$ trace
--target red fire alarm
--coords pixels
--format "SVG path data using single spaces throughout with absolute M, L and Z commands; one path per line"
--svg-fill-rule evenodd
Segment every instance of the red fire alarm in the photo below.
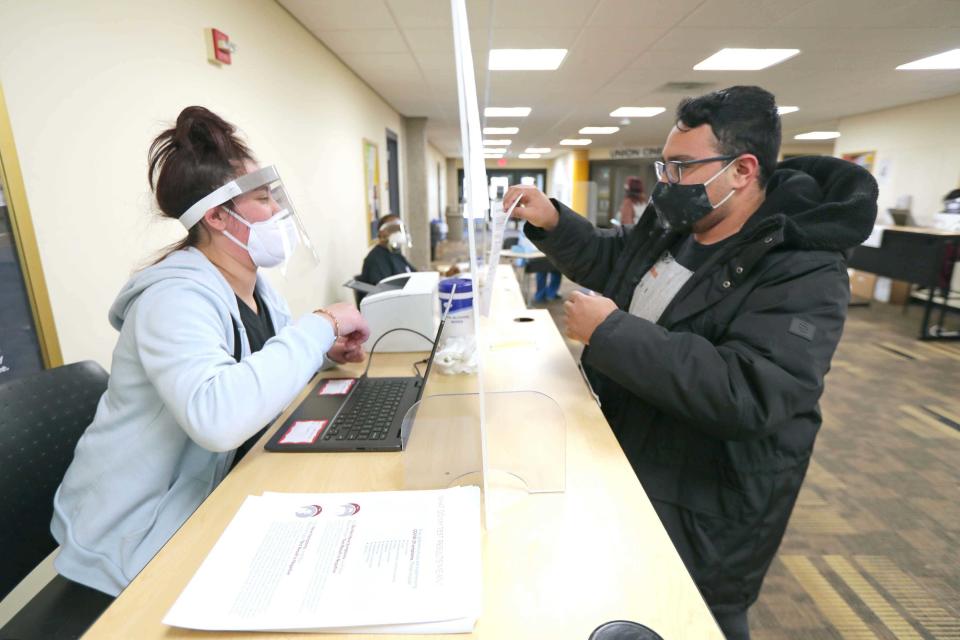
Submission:
M 501 167 L 506 166 L 507 162 L 508 161 L 504 158 L 499 158 L 497 161 L 497 165 Z
M 207 29 L 208 58 L 211 62 L 228 65 L 231 64 L 231 57 L 232 53 L 236 52 L 236 45 L 231 42 L 228 35 L 214 28 Z

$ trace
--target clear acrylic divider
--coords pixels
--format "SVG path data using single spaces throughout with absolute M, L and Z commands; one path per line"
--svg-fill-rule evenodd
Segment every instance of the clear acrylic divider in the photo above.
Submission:
M 511 391 L 507 392 L 486 392 L 483 397 L 476 393 L 431 395 L 423 399 L 409 410 L 403 421 L 404 434 L 409 436 L 403 456 L 404 483 L 406 489 L 436 489 L 462 484 L 485 485 L 482 481 L 486 476 L 486 491 L 521 491 L 529 494 L 563 492 L 565 488 L 566 466 L 566 425 L 562 409 L 551 397 L 535 391 Z M 481 441 L 483 431 L 486 435 L 487 467 L 483 466 Z M 484 403 L 485 430 L 480 430 L 480 401 Z M 491 496 L 485 496 L 489 507 Z

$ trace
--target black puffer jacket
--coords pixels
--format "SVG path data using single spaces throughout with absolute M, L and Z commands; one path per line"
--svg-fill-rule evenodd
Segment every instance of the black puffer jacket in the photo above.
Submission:
M 743 609 L 756 599 L 765 573 L 779 545 L 807 467 L 821 419 L 818 403 L 830 362 L 842 332 L 849 296 L 846 255 L 870 234 L 876 215 L 877 184 L 869 173 L 852 163 L 828 157 L 805 157 L 782 162 L 768 183 L 765 202 L 732 241 L 726 243 L 686 282 L 656 324 L 627 313 L 636 285 L 665 249 L 677 242 L 679 236 L 662 230 L 650 206 L 635 227 L 601 231 L 559 203 L 560 223 L 550 234 L 527 223 L 525 233 L 571 279 L 614 300 L 619 307 L 596 330 L 582 358 L 612 429 L 655 506 L 682 514 L 666 527 L 708 603 L 716 611 Z

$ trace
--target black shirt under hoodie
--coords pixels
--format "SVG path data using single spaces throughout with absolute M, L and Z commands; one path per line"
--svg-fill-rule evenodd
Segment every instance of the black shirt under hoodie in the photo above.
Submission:
M 831 157 L 803 157 L 781 162 L 767 184 L 765 201 L 736 235 L 702 262 L 654 323 L 627 313 L 636 285 L 661 254 L 679 240 L 677 234 L 663 230 L 650 206 L 635 226 L 602 231 L 555 200 L 560 222 L 550 233 L 526 223 L 525 233 L 572 281 L 614 300 L 619 307 L 598 326 L 581 356 L 606 418 L 699 588 L 714 612 L 738 612 L 753 603 L 781 540 L 807 468 L 821 416 L 818 403 L 833 354 L 840 339 L 850 295 L 846 256 L 870 234 L 876 217 L 877 184 L 870 174 L 859 166 Z
M 244 301 L 237 297 L 241 320 L 248 338 L 251 354 L 258 352 L 270 338 L 274 337 L 275 331 L 269 312 L 259 293 L 255 291 L 253 295 L 258 309 L 255 313 Z M 266 426 L 248 439 L 237 449 L 231 466 L 231 470 L 256 443 L 264 433 L 268 425 Z

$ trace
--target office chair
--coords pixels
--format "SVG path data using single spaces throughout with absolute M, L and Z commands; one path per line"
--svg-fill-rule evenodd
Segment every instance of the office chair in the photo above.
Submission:
M 661 636 L 645 626 L 638 623 L 621 620 L 607 622 L 601 625 L 594 630 L 587 640 L 664 640 Z
M 0 518 L 4 523 L 0 530 L 0 600 L 58 546 L 50 533 L 54 495 L 73 457 L 77 441 L 93 419 L 99 400 L 107 387 L 108 375 L 97 363 L 86 361 L 46 370 L 0 384 Z M 109 596 L 97 592 L 79 593 L 74 584 L 58 575 L 13 617 L 0 631 L 0 639 L 9 640 L 77 638 L 92 624 L 110 601 Z

